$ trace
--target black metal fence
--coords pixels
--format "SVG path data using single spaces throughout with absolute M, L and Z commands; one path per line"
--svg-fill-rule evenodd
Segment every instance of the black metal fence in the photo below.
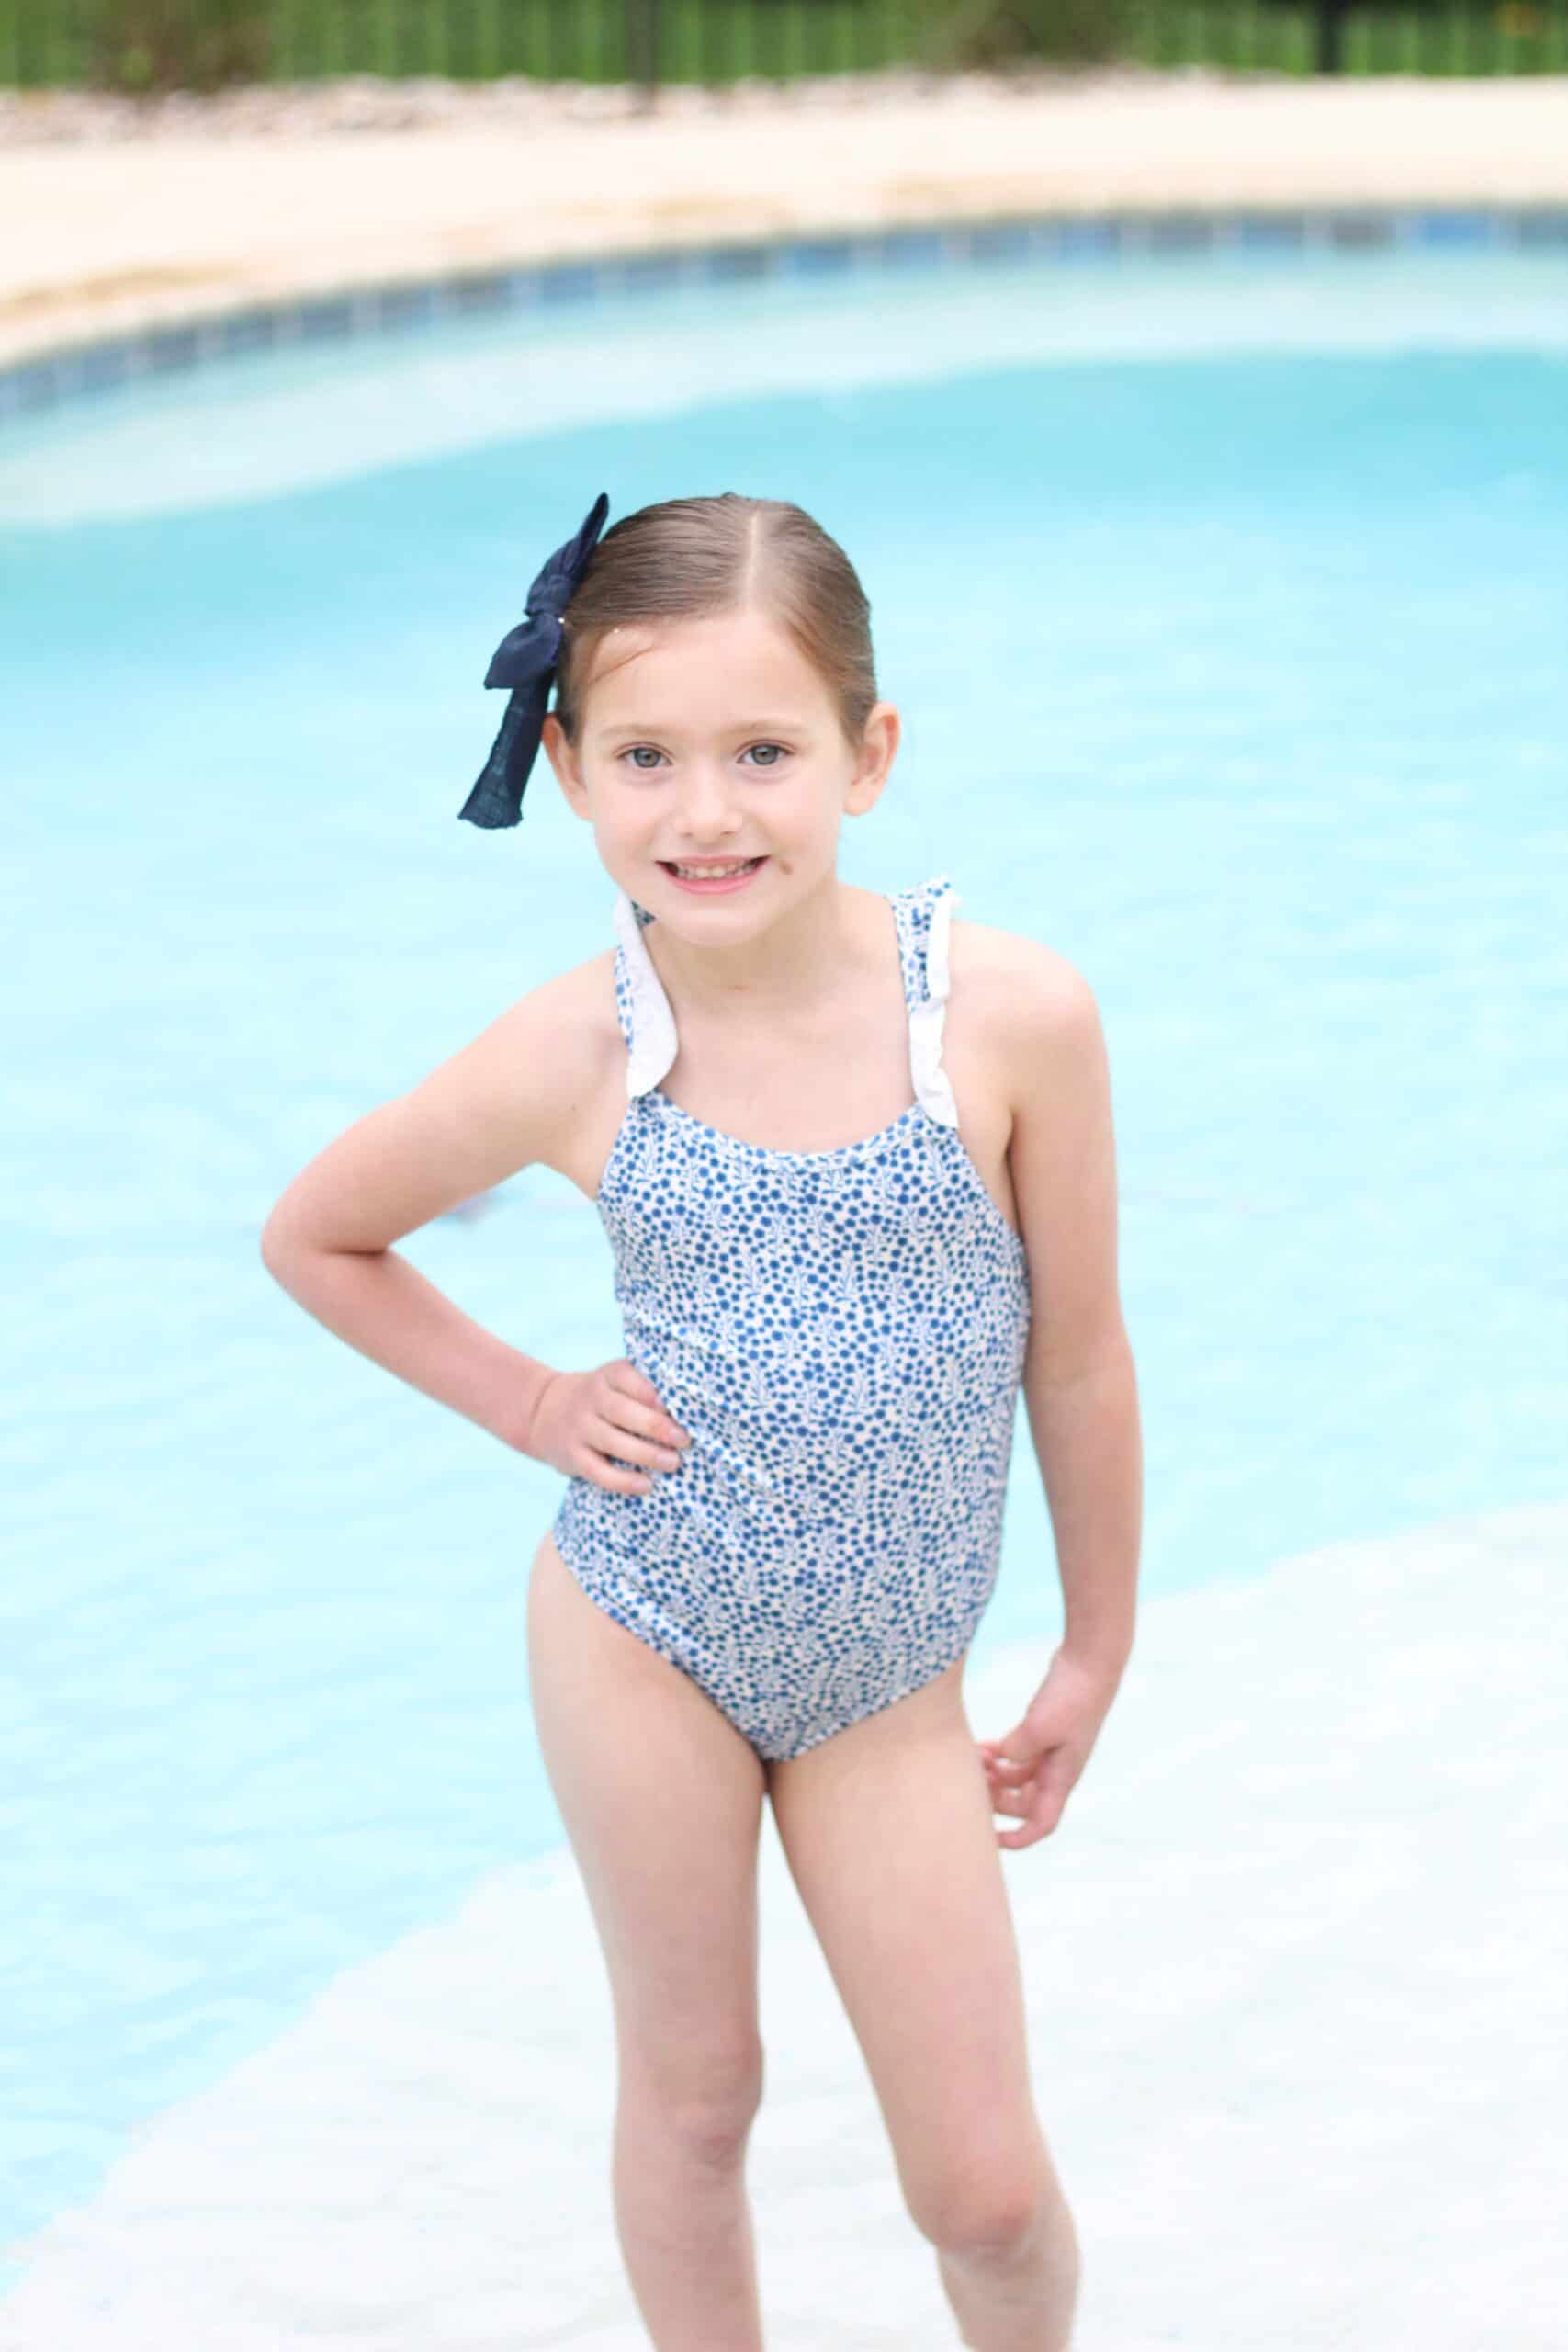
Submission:
M 1568 71 L 1568 0 L 0 0 L 0 82 L 21 87 L 94 85 L 136 91 L 360 74 L 486 80 L 509 74 L 579 83 L 732 83 L 744 77 L 789 78 L 903 66 L 1022 68 L 1030 63 L 1193 65 L 1275 73 L 1503 74 Z

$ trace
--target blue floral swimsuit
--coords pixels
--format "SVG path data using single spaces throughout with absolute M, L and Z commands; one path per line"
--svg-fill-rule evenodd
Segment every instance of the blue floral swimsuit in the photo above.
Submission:
M 964 1144 L 941 1056 L 953 888 L 945 875 L 893 895 L 917 1099 L 881 1132 L 834 1149 L 790 1152 L 750 1144 L 707 1126 L 659 1090 L 677 1051 L 672 1012 L 641 934 L 651 915 L 618 892 L 615 995 L 627 1049 L 627 1111 L 610 1151 L 596 1203 L 612 1247 L 626 1353 L 692 1440 L 675 1471 L 654 1469 L 648 1492 L 621 1494 L 572 1476 L 552 1528 L 561 1556 L 591 1599 L 696 1681 L 764 1759 L 792 1758 L 927 1683 L 967 1648 L 992 1592 L 999 1560 L 1005 1490 L 1031 1313 L 1025 1244 L 995 1204 Z

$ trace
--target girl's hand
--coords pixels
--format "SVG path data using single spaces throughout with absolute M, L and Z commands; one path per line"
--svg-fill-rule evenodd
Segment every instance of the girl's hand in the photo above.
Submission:
M 1104 1665 L 1076 1657 L 1062 1646 L 1055 1653 L 1045 1679 L 1018 1724 L 1000 1740 L 977 1741 L 989 1788 L 992 1812 L 1020 1816 L 1025 1826 L 998 1833 L 997 1844 L 1018 1850 L 1050 1834 L 1058 1824 L 1066 1801 L 1084 1768 L 1118 1687 L 1124 1664 Z
M 651 1383 L 625 1357 L 581 1373 L 554 1373 L 538 1395 L 522 1451 L 557 1469 L 617 1493 L 647 1493 L 654 1479 L 628 1464 L 646 1464 L 661 1472 L 678 1469 L 690 1436 L 667 1415 Z

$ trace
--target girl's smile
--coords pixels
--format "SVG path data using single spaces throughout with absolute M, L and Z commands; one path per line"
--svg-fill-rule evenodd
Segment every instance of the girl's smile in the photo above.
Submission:
M 766 854 L 743 861 L 728 860 L 657 861 L 661 869 L 682 889 L 701 896 L 742 890 L 767 862 Z

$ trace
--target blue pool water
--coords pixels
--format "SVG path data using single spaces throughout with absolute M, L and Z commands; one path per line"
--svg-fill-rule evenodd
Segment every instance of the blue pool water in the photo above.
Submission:
M 479 681 L 537 564 L 605 487 L 615 514 L 672 493 L 728 488 L 796 497 L 845 542 L 872 595 L 882 679 L 907 728 L 889 791 L 843 841 L 847 876 L 886 889 L 946 869 L 973 917 L 1049 940 L 1089 977 L 1105 1017 L 1116 1087 L 1125 1308 L 1142 1376 L 1147 1464 L 1145 1590 L 1251 1577 L 1289 1552 L 1562 1494 L 1568 1336 L 1562 1172 L 1568 1151 L 1568 954 L 1562 924 L 1568 773 L 1568 262 L 1491 255 L 1220 259 L 1031 270 L 726 292 L 254 363 L 9 428 L 0 444 L 0 679 L 7 751 L 9 1294 L 3 1959 L 12 2030 L 0 2085 L 0 2229 L 10 2237 L 87 2192 L 138 2124 L 265 2042 L 338 1970 L 453 1907 L 478 1874 L 560 1836 L 531 1730 L 523 1645 L 525 1567 L 560 1484 L 334 1342 L 269 1282 L 258 1227 L 284 1182 L 333 1134 L 455 1050 L 526 988 L 609 944 L 610 886 L 542 766 L 519 832 L 486 837 L 455 820 L 500 712 Z M 537 1169 L 402 1245 L 467 1310 L 547 1362 L 581 1366 L 620 1351 L 605 1250 L 591 1207 Z M 1057 1620 L 1046 1503 L 1021 1424 L 1001 1582 L 983 1641 L 1053 1644 Z

